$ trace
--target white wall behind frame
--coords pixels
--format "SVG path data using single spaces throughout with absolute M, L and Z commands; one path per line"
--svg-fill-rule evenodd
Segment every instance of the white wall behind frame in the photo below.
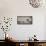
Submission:
M 45 19 L 45 16 L 44 15 L 46 15 L 46 9 L 45 8 L 33 8 L 28 3 L 29 3 L 28 0 L 0 0 L 0 3 L 1 5 L 0 5 L 0 16 L 6 16 L 7 17 L 8 16 L 8 17 L 13 17 L 12 27 L 11 27 L 11 30 L 8 32 L 13 35 L 13 37 L 16 37 L 17 38 L 17 40 L 27 40 L 29 38 L 29 36 L 32 37 L 35 34 L 37 35 L 37 37 L 39 40 L 44 40 L 45 39 L 44 37 L 45 35 L 44 35 L 44 32 L 45 30 L 44 30 L 45 28 L 44 27 L 45 27 L 45 23 L 44 22 L 46 22 L 44 20 Z M 33 17 L 33 24 L 32 25 L 19 25 L 17 24 L 17 16 L 32 16 Z M 27 4 L 26 2 L 28 2 Z M 25 2 L 25 1 L 27 1 Z M 1 38 L 2 38 L 2 37 Z

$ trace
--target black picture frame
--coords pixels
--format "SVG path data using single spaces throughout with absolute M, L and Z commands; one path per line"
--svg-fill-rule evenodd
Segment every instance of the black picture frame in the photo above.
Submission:
M 32 24 L 33 19 L 32 16 L 17 16 L 17 24 Z

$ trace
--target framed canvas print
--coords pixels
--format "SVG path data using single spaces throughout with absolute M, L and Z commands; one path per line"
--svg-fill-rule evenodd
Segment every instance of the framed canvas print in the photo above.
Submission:
M 17 24 L 32 24 L 32 16 L 17 16 Z

